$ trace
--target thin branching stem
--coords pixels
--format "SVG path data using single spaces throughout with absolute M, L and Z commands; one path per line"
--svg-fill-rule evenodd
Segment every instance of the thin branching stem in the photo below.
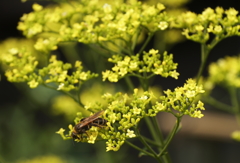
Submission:
M 162 163 L 162 159 L 161 161 L 160 156 L 159 158 L 157 154 L 152 148 L 141 135 L 138 130 L 137 128 L 136 130 L 136 134 L 137 132 L 138 137 L 144 146 L 152 153 L 154 158 L 160 163 Z
M 219 42 L 224 38 L 221 38 L 215 37 L 209 45 L 205 44 L 207 43 L 202 43 L 201 46 L 201 62 L 199 70 L 197 76 L 197 81 L 196 79 L 197 85 L 199 81 L 205 67 L 208 56 L 211 50 L 216 46 L 218 42 Z
M 233 87 L 230 87 L 228 90 L 231 98 L 231 102 L 233 107 L 232 106 L 233 111 L 235 114 L 237 120 L 240 125 L 240 111 L 239 102 L 237 94 L 237 89 Z
M 136 31 L 136 35 L 134 39 L 134 34 L 132 38 L 133 39 L 132 42 L 131 46 L 131 50 L 134 51 L 135 48 L 140 34 L 141 32 L 141 27 L 137 29 L 139 30 Z
M 197 83 L 197 85 L 203 72 L 203 70 L 205 66 L 206 62 L 209 52 L 209 51 L 206 44 L 204 43 L 202 43 L 201 46 L 201 62 L 199 70 L 197 76 L 197 81 L 196 81 Z
M 154 140 L 148 138 L 142 135 L 143 138 L 150 144 L 157 147 L 162 148 L 163 146 Z
M 127 140 L 125 140 L 125 144 L 126 143 L 130 146 L 145 154 L 149 156 L 154 157 L 154 155 L 152 153 L 148 152 L 141 148 L 133 144 Z
M 134 86 L 129 76 L 125 76 L 124 78 L 126 83 L 127 83 L 129 90 L 133 90 L 132 91 L 134 90 Z
M 69 96 L 70 97 L 82 107 L 84 107 L 84 105 L 80 102 L 80 98 L 79 101 L 75 96 L 70 93 L 65 91 L 59 90 L 61 92 Z M 53 90 L 57 91 L 57 88 L 55 87 L 50 86 L 44 83 L 43 82 L 43 86 L 44 86 Z
M 177 119 L 175 125 L 170 133 L 168 138 L 167 139 L 165 144 L 162 150 L 158 155 L 160 157 L 165 154 L 166 151 L 168 147 L 174 136 L 178 130 L 180 123 L 181 119 L 181 115 L 180 117 L 176 117 Z
M 233 112 L 232 107 L 217 100 L 211 96 L 206 96 L 208 97 L 204 97 L 203 100 L 205 102 L 217 108 L 230 113 L 234 113 L 234 110 Z
M 153 121 L 153 123 L 157 137 L 155 138 L 155 142 L 156 140 L 160 145 L 161 143 L 161 148 L 158 148 L 160 152 L 160 149 L 161 151 L 164 145 L 164 138 L 160 129 L 157 119 L 157 117 L 152 117 Z M 169 153 L 167 152 L 166 154 L 162 156 L 163 159 L 165 163 L 170 163 L 171 161 Z
M 149 33 L 148 37 L 141 48 L 138 52 L 138 54 L 141 54 L 145 49 L 148 44 L 152 38 L 154 34 L 152 31 L 151 33 Z
M 163 142 L 159 142 L 159 138 L 156 132 L 156 129 L 151 121 L 152 120 L 148 117 L 143 118 L 145 119 L 146 123 L 151 134 L 154 140 L 161 145 L 162 143 Z

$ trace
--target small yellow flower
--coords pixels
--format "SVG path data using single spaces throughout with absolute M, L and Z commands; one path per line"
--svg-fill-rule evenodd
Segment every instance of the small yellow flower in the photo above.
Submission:
M 218 25 L 214 27 L 214 33 L 217 34 L 221 33 L 222 31 L 222 27 L 219 25 Z
M 224 13 L 224 9 L 222 7 L 218 7 L 215 9 L 217 14 L 223 14 Z
M 41 5 L 34 3 L 32 7 L 34 11 L 41 11 L 43 8 Z
M 65 131 L 65 129 L 61 128 L 60 127 L 59 131 L 55 132 L 58 134 L 63 134 Z
M 94 144 L 96 139 L 98 135 L 97 127 L 95 127 L 93 126 L 88 133 L 91 133 L 88 138 L 88 143 Z
M 195 28 L 197 31 L 203 31 L 204 29 L 205 28 L 201 25 L 196 25 Z
M 112 94 L 108 93 L 106 93 L 102 96 L 105 98 L 107 98 L 107 99 L 112 97 Z
M 233 8 L 231 8 L 224 13 L 226 13 L 228 17 L 233 17 L 237 15 L 238 13 L 238 11 Z
M 68 138 L 64 135 L 65 129 L 61 128 L 56 132 L 56 133 L 60 135 L 63 139 L 67 139 Z
M 116 74 L 111 74 L 111 76 L 110 74 L 108 78 L 109 80 L 109 81 L 113 82 L 117 82 L 118 80 L 118 75 Z
M 14 55 L 20 52 L 18 50 L 17 48 L 11 48 L 10 50 L 9 48 L 9 53 Z
M 111 113 L 109 117 L 109 118 L 113 124 L 114 122 L 115 124 L 115 122 L 117 118 L 116 114 L 115 113 Z
M 28 83 L 30 87 L 31 88 L 35 88 L 40 84 L 34 79 L 28 82 Z
M 105 13 L 109 13 L 113 10 L 112 9 L 111 5 L 110 5 L 106 3 L 103 5 L 103 9 Z
M 147 100 L 148 98 L 148 96 L 144 96 L 146 95 L 142 96 L 139 98 L 142 100 Z
M 81 67 L 81 63 L 82 64 L 80 61 L 76 61 L 75 64 L 76 69 L 77 68 Z
M 141 109 L 136 107 L 133 108 L 133 113 L 136 114 L 140 114 L 141 113 Z
M 200 112 L 202 111 L 196 110 L 195 110 L 192 116 L 192 117 L 197 118 L 202 118 L 204 115 Z
M 136 135 L 135 135 L 133 130 L 129 130 L 128 128 L 127 133 L 126 135 L 130 138 L 136 137 Z
M 151 49 L 149 52 L 149 54 L 155 55 L 160 51 L 153 49 Z
M 134 90 L 134 94 L 137 94 L 138 93 L 138 89 L 136 87 Z
M 161 111 L 165 110 L 166 108 L 162 103 L 156 102 L 156 110 Z
M 170 76 L 176 79 L 178 79 L 179 74 L 176 70 L 172 70 L 174 71 L 170 72 Z
M 81 72 L 80 77 L 81 80 L 87 80 L 88 74 L 85 72 Z
M 108 70 L 104 72 L 102 72 L 103 80 L 104 81 L 108 78 L 111 72 L 112 71 Z
M 126 75 L 128 71 L 127 72 L 127 68 L 120 68 L 120 70 L 118 74 L 121 76 L 122 76 Z
M 192 91 L 188 90 L 186 92 L 186 96 L 189 98 L 195 97 L 196 95 L 196 93 L 193 89 Z
M 138 63 L 136 62 L 130 62 L 129 69 L 132 70 L 137 70 L 138 68 Z
M 165 9 L 165 6 L 163 4 L 159 3 L 157 5 L 157 9 L 160 10 L 160 11 Z
M 161 21 L 158 26 L 159 29 L 163 30 L 167 29 L 169 24 L 167 24 L 169 23 L 165 21 Z
M 62 88 L 63 88 L 65 84 L 63 83 L 62 83 L 58 86 L 57 90 L 62 90 Z
M 109 143 L 105 143 L 107 144 L 106 151 L 112 151 L 110 150 L 114 151 L 117 151 L 117 149 L 114 145 L 114 144 Z
M 205 110 L 204 105 L 205 104 L 200 101 L 198 101 L 197 108 L 202 109 L 200 110 Z

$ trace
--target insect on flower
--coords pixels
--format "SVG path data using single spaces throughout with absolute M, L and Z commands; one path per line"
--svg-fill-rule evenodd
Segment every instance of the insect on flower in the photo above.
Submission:
M 105 111 L 100 111 L 91 116 L 86 118 L 81 119 L 79 123 L 74 126 L 71 136 L 74 140 L 77 139 L 79 140 L 83 138 L 83 137 L 84 132 L 87 136 L 87 134 L 86 130 L 87 131 L 93 126 L 99 127 L 101 128 L 105 126 L 106 126 L 107 120 L 103 119 L 104 118 L 99 118 L 104 112 Z

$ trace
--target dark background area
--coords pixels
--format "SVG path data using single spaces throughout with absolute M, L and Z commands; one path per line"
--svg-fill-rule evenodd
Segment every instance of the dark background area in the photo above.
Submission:
M 150 162 L 154 160 L 145 157 L 137 158 L 138 153 L 132 150 L 125 145 L 119 152 L 109 152 L 105 155 L 105 148 L 103 143 L 98 143 L 97 148 L 87 144 L 77 144 L 73 146 L 70 141 L 64 141 L 57 135 L 53 133 L 63 126 L 67 127 L 61 116 L 53 117 L 48 110 L 51 103 L 49 98 L 57 92 L 38 89 L 30 90 L 26 86 L 18 85 L 14 85 L 6 81 L 3 72 L 1 72 L 0 92 L 0 163 L 9 161 L 13 162 L 19 159 L 25 159 L 41 155 L 47 155 L 52 154 L 57 155 L 73 163 L 80 161 L 81 162 L 92 162 L 97 163 L 97 159 L 107 163 L 107 160 L 116 160 L 114 162 Z M 173 157 L 173 162 L 182 163 L 212 163 L 216 162 L 221 163 L 233 163 L 240 162 L 240 145 L 230 141 L 221 141 L 209 139 L 201 139 L 193 137 L 181 138 L 175 138 L 170 148 L 170 152 Z M 179 63 L 178 71 L 181 74 L 179 80 L 169 79 L 164 79 L 159 82 L 163 89 L 174 88 L 184 83 L 186 79 L 193 77 L 197 73 L 200 62 L 200 45 L 191 41 L 184 41 L 174 46 L 170 51 L 174 56 L 174 61 Z M 31 5 L 35 2 L 29 2 L 23 3 L 19 0 L 0 0 L 0 42 L 10 37 L 15 37 L 22 38 L 21 32 L 16 29 L 19 20 L 23 13 L 28 13 L 32 11 Z M 218 59 L 227 55 L 231 56 L 240 54 L 240 37 L 232 37 L 222 41 L 212 50 L 208 60 L 208 64 Z M 205 8 L 209 7 L 213 8 L 221 6 L 225 9 L 232 7 L 240 11 L 240 0 L 210 0 L 206 1 L 198 0 L 193 0 L 185 6 L 192 12 L 201 13 Z M 49 2 L 36 1 L 38 3 L 46 6 Z M 206 69 L 203 75 L 207 75 Z M 32 123 L 29 124 L 30 119 Z M 21 139 L 21 141 L 16 140 Z

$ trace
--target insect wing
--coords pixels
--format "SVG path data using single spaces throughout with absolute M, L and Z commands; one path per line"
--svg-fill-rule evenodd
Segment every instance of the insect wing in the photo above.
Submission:
M 89 124 L 90 123 L 95 120 L 104 113 L 103 109 L 102 111 L 100 111 L 91 116 L 84 119 L 78 124 L 80 125 L 79 128 L 80 128 L 84 126 Z

